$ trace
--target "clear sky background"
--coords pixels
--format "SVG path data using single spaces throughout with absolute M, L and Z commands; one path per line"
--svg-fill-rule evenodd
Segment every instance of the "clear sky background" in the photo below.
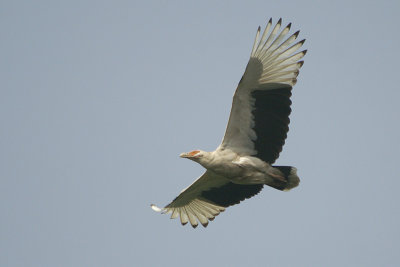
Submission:
M 400 236 L 400 156 L 399 19 L 400 1 L 294 1 L 1 1 L 0 9 L 0 266 L 385 266 L 399 266 Z M 293 23 L 291 33 L 299 29 L 308 51 L 294 90 L 290 132 L 278 164 L 296 166 L 301 180 L 299 187 L 287 193 L 267 187 L 257 196 L 225 211 L 205 228 L 192 229 L 151 210 L 150 203 L 164 206 L 203 172 L 202 167 L 193 162 L 178 158 L 179 153 L 195 149 L 214 150 L 222 139 L 229 114 L 232 96 L 248 61 L 257 26 L 264 26 L 270 17 Z

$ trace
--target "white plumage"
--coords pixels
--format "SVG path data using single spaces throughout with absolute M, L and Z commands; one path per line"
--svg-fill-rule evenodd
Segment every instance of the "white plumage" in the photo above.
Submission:
M 185 189 L 169 204 L 163 208 L 159 208 L 152 204 L 153 210 L 164 213 L 171 213 L 171 218 L 179 217 L 184 226 L 188 221 L 195 228 L 199 221 L 204 227 L 227 207 L 238 203 L 259 193 L 265 184 L 283 191 L 289 190 L 300 184 L 296 168 L 288 166 L 272 166 L 281 151 L 286 139 L 288 130 L 291 101 L 291 91 L 296 82 L 296 78 L 303 63 L 302 58 L 306 54 L 306 50 L 298 52 L 304 41 L 295 42 L 298 36 L 299 30 L 288 37 L 291 23 L 281 31 L 281 18 L 272 29 L 272 20 L 270 19 L 261 37 L 259 27 L 256 36 L 249 61 L 244 74 L 240 81 L 233 98 L 232 108 L 224 138 L 220 146 L 214 152 L 208 152 L 197 150 L 181 154 L 182 158 L 188 158 L 200 164 L 208 170 L 191 185 Z

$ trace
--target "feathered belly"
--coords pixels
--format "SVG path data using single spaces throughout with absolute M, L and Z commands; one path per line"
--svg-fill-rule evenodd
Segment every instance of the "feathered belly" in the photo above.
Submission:
M 239 157 L 232 161 L 221 164 L 215 165 L 209 169 L 216 173 L 225 177 L 235 183 L 240 184 L 262 184 L 266 183 L 269 179 L 268 170 L 272 167 L 267 163 L 262 161 L 256 158 L 248 156 L 243 157 Z

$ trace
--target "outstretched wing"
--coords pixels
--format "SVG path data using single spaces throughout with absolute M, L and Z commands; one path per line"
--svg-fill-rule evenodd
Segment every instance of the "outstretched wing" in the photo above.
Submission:
M 264 185 L 246 185 L 234 184 L 229 180 L 210 171 L 207 171 L 191 185 L 182 191 L 179 196 L 175 198 L 172 202 L 163 208 L 159 208 L 152 204 L 151 207 L 156 211 L 164 213 L 172 213 L 171 218 L 175 218 L 179 217 L 183 226 L 189 221 L 194 228 L 198 226 L 198 220 L 205 228 L 208 224 L 209 220 L 213 220 L 219 213 L 224 211 L 226 207 L 237 204 L 244 199 L 249 198 L 259 193 L 262 189 Z
M 291 91 L 296 82 L 296 78 L 303 63 L 300 59 L 306 54 L 306 50 L 297 52 L 305 40 L 294 43 L 298 36 L 299 31 L 287 37 L 290 30 L 291 24 L 287 25 L 279 34 L 281 26 L 281 18 L 271 31 L 272 20 L 270 19 L 260 39 L 260 26 L 258 29 L 248 65 L 235 93 L 230 116 L 224 138 L 219 149 L 229 148 L 239 154 L 255 156 L 271 164 L 277 159 L 285 142 L 289 128 L 289 115 L 291 111 Z

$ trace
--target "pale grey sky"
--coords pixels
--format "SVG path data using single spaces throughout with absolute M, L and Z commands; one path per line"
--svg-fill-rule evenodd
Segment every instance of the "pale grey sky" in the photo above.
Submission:
M 400 147 L 398 65 L 400 1 L 294 1 L 1 1 L 0 10 L 0 266 L 319 266 L 399 266 L 400 237 L 399 154 Z M 271 16 L 275 22 L 282 16 L 284 24 L 293 22 L 292 32 L 300 29 L 308 52 L 293 93 L 293 103 L 289 136 L 277 164 L 297 166 L 301 182 L 299 187 L 287 193 L 267 187 L 257 196 L 227 210 L 205 228 L 193 229 L 152 211 L 149 204 L 165 205 L 202 173 L 202 167 L 190 161 L 178 158 L 179 153 L 194 149 L 215 150 L 222 138 L 229 114 L 232 95 L 246 66 L 257 27 L 264 26 Z

